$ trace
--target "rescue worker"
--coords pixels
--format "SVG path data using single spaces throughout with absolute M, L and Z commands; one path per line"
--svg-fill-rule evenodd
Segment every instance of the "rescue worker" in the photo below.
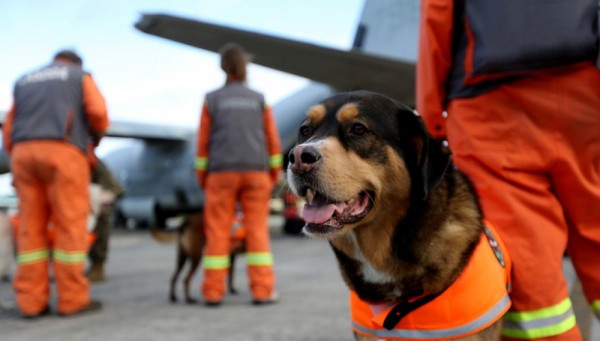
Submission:
M 441 139 L 447 139 L 457 167 L 469 175 L 478 191 L 485 216 L 498 230 L 513 260 L 511 308 L 504 318 L 503 339 L 581 340 L 581 333 L 577 326 L 562 268 L 564 254 L 567 250 L 593 311 L 600 318 L 600 181 L 600 71 L 594 63 L 598 55 L 598 0 L 544 2 L 530 1 L 490 1 L 422 0 L 420 26 L 420 43 L 417 70 L 417 109 L 433 135 Z
M 268 226 L 269 202 L 273 186 L 280 178 L 282 159 L 279 137 L 273 115 L 262 94 L 248 88 L 245 83 L 248 56 L 242 47 L 229 43 L 220 50 L 221 67 L 226 74 L 226 84 L 221 88 L 207 94 L 202 110 L 199 131 L 196 166 L 199 184 L 205 191 L 205 216 L 206 245 L 203 260 L 204 275 L 201 290 L 206 304 L 210 306 L 219 305 L 225 292 L 225 281 L 230 265 L 229 257 L 230 249 L 231 223 L 234 219 L 236 204 L 238 200 L 243 213 L 242 224 L 247 234 L 246 257 L 251 293 L 254 304 L 271 303 L 276 300 L 275 281 Z
M 85 276 L 92 282 L 101 282 L 105 280 L 105 265 L 108 253 L 108 247 L 111 228 L 111 219 L 114 207 L 114 202 L 125 194 L 125 190 L 113 175 L 110 170 L 102 160 L 98 159 L 91 173 L 91 183 L 100 186 L 99 210 L 93 231 L 95 234 L 96 238 L 89 251 L 90 267 Z
M 17 242 L 17 268 L 13 283 L 15 291 L 17 304 L 23 317 L 30 318 L 50 314 L 49 258 L 52 258 L 57 294 L 57 310 L 60 316 L 72 315 L 101 309 L 101 302 L 90 298 L 89 283 L 83 272 L 87 254 L 88 232 L 86 226 L 90 204 L 88 190 L 90 179 L 90 166 L 87 152 L 89 144 L 97 145 L 108 126 L 108 116 L 105 101 L 91 75 L 82 69 L 82 60 L 74 51 L 64 50 L 57 53 L 50 64 L 26 74 L 16 81 L 14 88 L 14 103 L 7 116 L 3 129 L 4 148 L 9 152 L 15 187 L 19 200 L 20 227 Z M 55 235 L 53 250 L 49 249 L 47 229 L 51 220 Z

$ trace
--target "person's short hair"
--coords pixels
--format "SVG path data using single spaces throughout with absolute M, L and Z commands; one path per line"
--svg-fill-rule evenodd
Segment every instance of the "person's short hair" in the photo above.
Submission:
M 58 52 L 54 55 L 54 60 L 59 59 L 64 59 L 69 61 L 75 64 L 82 66 L 83 64 L 82 58 L 75 52 L 71 50 L 62 50 Z
M 226 74 L 234 77 L 239 80 L 246 80 L 246 67 L 250 59 L 250 55 L 240 46 L 234 43 L 230 43 L 223 46 L 219 51 L 221 58 L 221 67 Z

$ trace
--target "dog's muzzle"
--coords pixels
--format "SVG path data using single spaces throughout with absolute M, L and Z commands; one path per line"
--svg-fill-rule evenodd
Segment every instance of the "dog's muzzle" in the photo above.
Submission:
M 318 174 L 318 170 L 323 161 L 321 153 L 312 145 L 305 144 L 294 147 L 289 153 L 288 180 L 293 191 L 298 195 L 306 199 L 307 203 L 304 208 L 302 216 L 306 223 L 305 232 L 312 234 L 324 234 L 341 229 L 344 225 L 358 221 L 368 213 L 372 207 L 373 194 L 362 191 L 352 198 L 341 201 L 332 199 L 322 189 L 322 180 Z

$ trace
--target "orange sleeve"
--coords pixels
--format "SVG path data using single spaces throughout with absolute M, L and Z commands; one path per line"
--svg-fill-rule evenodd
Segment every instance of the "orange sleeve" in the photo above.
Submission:
M 95 135 L 102 135 L 107 130 L 109 123 L 108 113 L 106 103 L 91 75 L 86 73 L 83 78 L 82 84 L 83 96 L 83 103 L 84 111 L 89 123 L 91 133 Z
M 2 122 L 3 138 L 3 149 L 8 153 L 10 153 L 12 149 L 12 123 L 14 119 L 14 116 L 16 112 L 16 105 L 13 103 L 12 107 L 6 115 L 3 124 Z
M 416 100 L 417 110 L 424 120 L 427 127 L 432 135 L 437 138 L 446 138 L 446 122 L 443 116 L 446 100 L 446 87 L 449 73 L 452 63 L 452 46 L 453 14 L 454 6 L 452 0 L 422 0 L 421 10 L 416 83 Z
M 202 187 L 204 187 L 207 173 L 206 172 L 208 164 L 209 146 L 211 127 L 211 117 L 209 112 L 207 103 L 204 102 L 202 109 L 198 132 L 195 166 L 198 178 L 198 184 Z
M 267 140 L 267 144 L 269 155 L 269 160 L 270 168 L 280 170 L 282 167 L 283 160 L 282 155 L 280 138 L 276 123 L 274 119 L 272 111 L 270 106 L 266 105 L 264 113 L 265 131 Z

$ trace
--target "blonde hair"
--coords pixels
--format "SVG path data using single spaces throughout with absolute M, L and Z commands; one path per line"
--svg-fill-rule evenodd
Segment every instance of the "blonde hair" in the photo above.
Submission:
M 238 80 L 245 81 L 246 79 L 246 66 L 249 61 L 250 57 L 242 47 L 234 43 L 230 43 L 222 47 L 219 51 L 221 58 L 221 68 L 227 75 L 232 77 Z

